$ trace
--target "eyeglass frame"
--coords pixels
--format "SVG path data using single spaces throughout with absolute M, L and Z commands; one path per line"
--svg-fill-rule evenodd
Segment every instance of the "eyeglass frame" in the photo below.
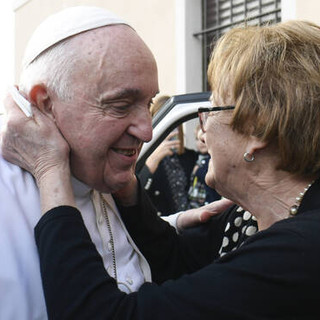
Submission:
M 210 113 L 208 112 L 218 111 L 231 110 L 235 109 L 235 106 L 219 106 L 215 107 L 199 107 L 198 110 L 198 115 L 201 129 L 203 132 L 204 133 L 206 132 L 205 127 L 208 117 L 208 115 L 206 117 L 203 115 L 208 114 Z

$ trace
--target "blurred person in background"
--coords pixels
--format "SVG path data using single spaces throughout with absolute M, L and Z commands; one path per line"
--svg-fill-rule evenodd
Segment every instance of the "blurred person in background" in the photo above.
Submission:
M 189 204 L 189 208 L 198 208 L 204 205 L 206 205 L 214 201 L 221 199 L 221 196 L 213 189 L 208 186 L 205 181 L 205 177 L 208 170 L 208 166 L 210 158 L 206 144 L 203 141 L 200 137 L 202 130 L 199 124 L 195 129 L 196 146 L 198 153 L 198 158 L 192 172 L 190 181 L 190 185 L 188 193 Z
M 151 200 L 157 209 L 158 216 L 166 216 L 177 212 L 186 210 L 190 208 L 188 196 L 189 185 L 193 168 L 197 158 L 197 152 L 184 147 L 184 139 L 183 126 L 180 125 L 168 135 L 146 160 L 145 164 L 138 174 L 140 180 Z M 170 96 L 163 95 L 156 98 L 150 109 L 153 117 L 170 98 Z

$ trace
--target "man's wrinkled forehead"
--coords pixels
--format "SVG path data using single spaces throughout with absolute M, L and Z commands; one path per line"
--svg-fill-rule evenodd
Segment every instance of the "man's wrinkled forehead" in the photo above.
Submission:
M 86 6 L 78 6 L 76 7 L 70 7 L 50 16 L 41 23 L 32 35 L 26 48 L 23 60 L 23 67 L 27 66 L 35 60 L 40 54 L 61 41 L 81 33 L 87 31 L 110 25 L 124 24 L 129 26 L 129 24 L 113 13 L 102 8 Z

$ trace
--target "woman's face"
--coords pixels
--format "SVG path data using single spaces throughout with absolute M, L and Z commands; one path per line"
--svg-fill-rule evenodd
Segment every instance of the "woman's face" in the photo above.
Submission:
M 206 132 L 200 137 L 206 144 L 211 157 L 208 170 L 206 177 L 206 183 L 217 191 L 222 195 L 231 199 L 235 200 L 235 194 L 241 190 L 240 186 L 243 181 L 245 164 L 244 165 L 243 155 L 246 151 L 246 145 L 247 139 L 231 129 L 230 124 L 232 114 L 232 110 L 224 110 L 222 111 L 211 112 L 208 118 L 206 126 Z

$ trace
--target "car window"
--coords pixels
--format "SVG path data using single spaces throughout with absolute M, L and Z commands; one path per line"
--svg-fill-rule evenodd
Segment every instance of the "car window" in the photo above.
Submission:
M 165 138 L 170 132 L 180 124 L 184 124 L 185 142 L 185 147 L 194 149 L 195 147 L 194 129 L 198 122 L 198 114 L 197 112 L 199 107 L 206 107 L 210 106 L 210 92 L 203 92 L 197 93 L 177 95 L 170 98 L 153 118 L 153 137 L 151 141 L 144 144 L 137 163 L 136 170 L 138 173 L 142 168 L 147 158 Z

